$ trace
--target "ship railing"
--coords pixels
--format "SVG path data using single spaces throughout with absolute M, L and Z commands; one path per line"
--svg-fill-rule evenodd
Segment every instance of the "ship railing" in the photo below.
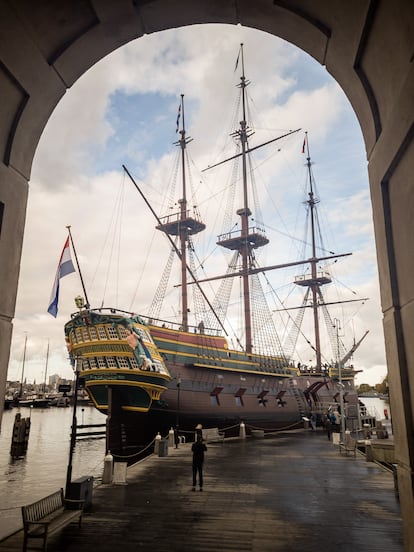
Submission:
M 170 329 L 179 330 L 183 330 L 181 323 L 168 320 L 162 319 L 146 316 L 141 316 L 146 323 L 150 325 L 154 325 Z M 213 328 L 207 327 L 204 324 L 200 323 L 198 325 L 190 324 L 188 326 L 187 332 L 190 333 L 207 334 L 205 335 L 213 336 L 222 337 L 222 330 L 217 328 Z
M 128 318 L 133 318 L 138 317 L 146 323 L 149 324 L 153 324 L 162 327 L 162 326 L 178 330 L 182 328 L 180 323 L 164 319 L 156 318 L 145 315 L 138 314 L 137 312 L 126 311 L 121 309 L 108 307 L 103 307 L 99 308 L 87 309 L 87 312 L 94 312 L 100 314 L 111 314 Z M 202 325 L 202 332 L 200 328 L 200 324 L 196 325 L 190 324 L 188 327 L 188 332 L 193 333 L 204 333 L 213 336 L 222 336 L 222 330 L 218 328 L 211 328 Z M 79 315 L 79 311 L 71 314 L 71 318 L 75 318 Z
M 360 409 L 361 417 L 362 417 L 367 420 L 367 422 L 371 423 L 371 425 L 375 426 L 375 421 L 371 422 L 368 421 L 371 420 L 379 420 L 380 416 L 375 406 L 367 406 L 363 404 L 361 406 L 360 404 Z M 362 403 L 363 403 L 363 398 L 362 399 Z
M 159 219 L 162 225 L 169 224 L 175 222 L 180 222 L 183 218 L 181 211 L 177 211 L 179 212 L 171 213 L 169 214 L 164 216 Z M 185 219 L 191 218 L 200 222 L 201 220 L 197 212 L 191 212 L 190 210 L 186 210 L 184 216 Z
M 99 308 L 94 308 L 82 309 L 81 311 L 77 311 L 71 314 L 71 319 L 75 318 L 79 316 L 80 312 L 85 314 L 88 312 L 102 314 L 110 314 L 127 318 L 132 318 L 136 317 L 143 318 L 139 314 L 135 312 L 127 311 L 117 308 L 107 307 L 97 307 Z
M 220 242 L 230 240 L 233 238 L 238 237 L 241 235 L 241 230 L 235 230 L 233 231 L 224 233 L 220 235 L 218 235 L 218 237 L 217 241 Z M 266 232 L 265 232 L 264 228 L 263 228 L 259 226 L 253 226 L 248 228 L 248 233 L 251 234 L 256 234 L 260 235 L 265 236 Z
M 311 279 L 312 277 L 310 273 L 306 273 L 308 274 L 304 274 L 297 276 L 295 276 L 294 281 L 297 282 L 305 281 Z M 314 279 L 330 278 L 331 276 L 329 272 L 325 271 L 318 271 L 316 274 L 316 278 Z
M 299 375 L 319 375 L 327 377 L 329 375 L 329 371 L 328 367 L 324 366 L 323 366 L 319 369 L 316 368 L 316 366 L 301 365 L 297 367 L 298 376 Z
M 329 411 L 334 411 L 340 409 L 340 403 L 333 401 L 327 401 L 325 402 L 317 402 L 313 404 L 311 409 L 317 413 L 323 414 Z M 350 404 L 349 406 L 346 402 L 344 405 L 345 409 L 345 415 L 350 416 L 355 417 L 354 409 L 356 405 Z
M 352 366 L 346 367 L 348 366 L 344 366 L 342 367 L 341 368 L 341 375 L 342 379 L 347 378 L 354 377 L 355 373 L 354 367 Z M 339 378 L 339 370 L 338 366 L 329 366 L 329 376 L 332 378 Z

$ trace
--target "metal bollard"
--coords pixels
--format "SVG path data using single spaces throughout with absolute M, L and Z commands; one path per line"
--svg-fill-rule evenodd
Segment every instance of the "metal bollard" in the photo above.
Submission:
M 164 457 L 168 456 L 168 438 L 160 440 L 159 445 L 159 452 L 158 456 L 160 457 Z
M 104 467 L 102 481 L 103 484 L 108 484 L 112 483 L 113 471 L 113 457 L 110 452 L 109 450 L 108 452 L 104 459 Z
M 241 439 L 245 439 L 246 437 L 246 433 L 245 426 L 244 422 L 241 422 L 240 425 L 239 434 L 239 438 Z

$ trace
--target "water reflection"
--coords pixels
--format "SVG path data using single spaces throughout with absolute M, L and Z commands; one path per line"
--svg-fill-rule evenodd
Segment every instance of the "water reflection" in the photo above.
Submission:
M 388 400 L 381 399 L 377 397 L 360 397 L 360 401 L 366 406 L 367 412 L 370 415 L 374 417 L 378 420 L 383 420 L 385 417 L 385 410 L 391 420 L 390 406 Z
M 29 417 L 30 411 L 25 407 L 4 412 L 0 437 L 0 493 L 3 513 L 5 508 L 14 508 L 33 501 L 61 487 L 65 488 L 67 467 L 69 456 L 70 437 L 72 418 L 72 408 L 33 409 L 31 413 L 31 427 L 28 448 L 25 457 L 12 458 L 10 454 L 11 440 L 14 421 L 16 413 L 20 412 L 23 417 Z M 103 460 L 105 452 L 105 439 L 89 439 L 77 442 L 73 456 L 72 469 L 72 479 L 76 479 L 82 476 L 91 475 L 99 479 L 102 475 Z M 92 407 L 84 407 L 78 414 L 78 423 L 90 424 L 105 423 L 106 417 Z

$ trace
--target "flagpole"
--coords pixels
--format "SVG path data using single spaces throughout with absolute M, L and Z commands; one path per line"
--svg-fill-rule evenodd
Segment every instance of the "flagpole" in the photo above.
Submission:
M 68 231 L 71 243 L 75 258 L 76 263 L 82 286 L 85 299 L 85 306 L 88 310 L 90 308 L 90 304 L 88 299 L 86 290 L 79 264 L 76 249 L 73 240 L 70 228 L 72 227 L 70 225 L 65 227 L 69 230 Z

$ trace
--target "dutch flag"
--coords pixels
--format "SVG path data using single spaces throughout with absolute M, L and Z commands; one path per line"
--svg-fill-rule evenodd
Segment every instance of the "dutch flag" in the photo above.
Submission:
M 69 243 L 69 236 L 68 236 L 63 248 L 62 252 L 57 269 L 49 303 L 48 311 L 52 316 L 56 317 L 58 312 L 59 289 L 60 279 L 70 273 L 75 272 L 75 269 L 73 264 L 71 258 Z

